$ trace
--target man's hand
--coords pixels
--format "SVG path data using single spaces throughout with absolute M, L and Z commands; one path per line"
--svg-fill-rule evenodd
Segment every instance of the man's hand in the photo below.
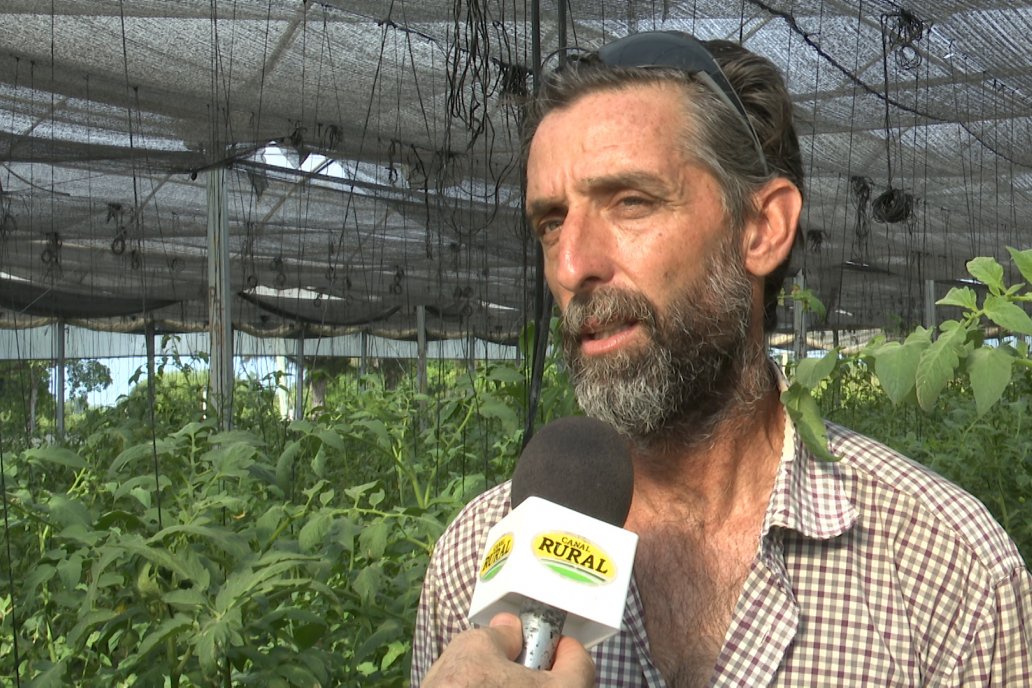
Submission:
M 518 616 L 503 613 L 494 617 L 488 627 L 467 631 L 455 637 L 431 668 L 422 684 L 423 688 L 511 688 L 547 686 L 566 688 L 591 688 L 594 684 L 595 669 L 594 664 L 584 647 L 574 639 L 564 636 L 559 642 L 552 671 L 538 671 L 526 668 L 513 662 L 522 649 L 522 630 Z

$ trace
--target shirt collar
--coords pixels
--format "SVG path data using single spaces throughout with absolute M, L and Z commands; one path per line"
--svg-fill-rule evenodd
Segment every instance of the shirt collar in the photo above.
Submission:
M 824 540 L 836 537 L 850 529 L 858 519 L 858 513 L 845 492 L 842 469 L 839 463 L 820 460 L 803 444 L 788 413 L 784 411 L 785 426 L 781 460 L 764 521 L 762 535 L 765 539 L 773 528 L 789 529 L 811 538 Z M 784 391 L 787 387 L 787 382 L 780 368 L 773 366 L 777 371 L 779 390 Z

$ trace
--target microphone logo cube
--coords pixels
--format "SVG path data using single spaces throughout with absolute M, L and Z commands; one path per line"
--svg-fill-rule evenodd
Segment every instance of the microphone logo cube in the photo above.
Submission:
M 505 611 L 517 614 L 527 598 L 567 612 L 563 633 L 590 647 L 619 632 L 622 621 L 638 537 L 634 533 L 532 495 L 490 529 L 479 564 L 476 584 L 470 606 L 469 618 L 474 624 L 486 626 L 495 614 Z

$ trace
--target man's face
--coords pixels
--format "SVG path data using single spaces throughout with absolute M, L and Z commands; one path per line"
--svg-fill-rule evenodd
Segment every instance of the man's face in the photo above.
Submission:
M 572 298 L 563 315 L 560 332 L 562 348 L 580 406 L 588 415 L 603 420 L 628 435 L 643 439 L 676 426 L 699 430 L 710 417 L 722 410 L 734 389 L 739 363 L 745 354 L 752 290 L 744 271 L 735 240 L 725 241 L 725 248 L 707 268 L 705 279 L 677 293 L 662 312 L 641 292 L 619 288 L 604 288 Z M 641 346 L 627 347 L 608 354 L 585 356 L 579 342 L 586 322 L 638 321 L 646 334 Z
M 535 134 L 528 157 L 527 214 L 544 248 L 546 279 L 564 315 L 563 344 L 582 408 L 634 436 L 643 437 L 672 423 L 710 411 L 704 405 L 726 397 L 725 388 L 733 384 L 734 365 L 748 327 L 754 287 L 744 271 L 739 240 L 727 226 L 717 183 L 705 169 L 687 159 L 681 150 L 686 121 L 675 86 L 651 85 L 590 94 L 545 117 Z

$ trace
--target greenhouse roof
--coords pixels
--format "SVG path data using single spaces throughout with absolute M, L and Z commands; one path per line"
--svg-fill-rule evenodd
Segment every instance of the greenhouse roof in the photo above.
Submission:
M 536 32 L 529 3 L 506 0 L 253 0 L 5 0 L 0 12 L 0 327 L 26 327 L 57 318 L 99 329 L 139 332 L 150 319 L 158 331 L 201 331 L 207 320 L 207 171 L 226 167 L 234 327 L 258 335 L 370 333 L 395 338 L 413 338 L 420 305 L 431 337 L 472 336 L 511 343 L 529 318 L 535 291 L 535 247 L 522 222 L 516 103 L 531 87 L 535 35 L 545 56 L 561 45 L 558 2 L 543 0 Z M 829 310 L 819 327 L 846 331 L 920 323 L 927 284 L 938 298 L 967 277 L 965 262 L 978 255 L 994 255 L 1011 270 L 1005 246 L 1032 247 L 1032 2 L 913 1 L 907 4 L 829 0 L 662 1 L 570 0 L 565 43 L 591 48 L 614 36 L 657 28 L 687 30 L 702 38 L 730 38 L 770 58 L 785 71 L 794 101 L 809 183 L 797 266 Z

